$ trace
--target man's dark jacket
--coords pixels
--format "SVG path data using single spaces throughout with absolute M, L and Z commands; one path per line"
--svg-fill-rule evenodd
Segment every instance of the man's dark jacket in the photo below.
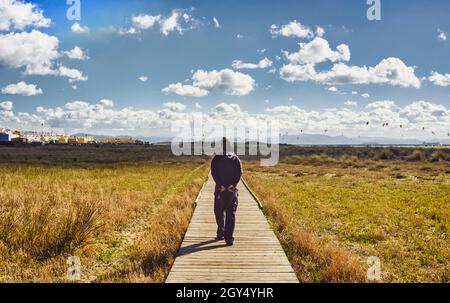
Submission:
M 236 186 L 239 182 L 242 175 L 242 168 L 240 159 L 233 153 L 230 152 L 225 155 L 215 155 L 211 163 L 211 173 L 214 180 L 216 184 L 216 189 L 223 185 L 226 189 L 231 185 Z

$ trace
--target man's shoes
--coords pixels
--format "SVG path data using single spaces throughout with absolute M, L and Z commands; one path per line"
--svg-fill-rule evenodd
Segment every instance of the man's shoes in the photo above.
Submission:
M 232 246 L 234 243 L 234 238 L 230 239 L 226 239 L 225 241 L 227 246 Z
M 221 236 L 217 235 L 215 239 L 216 241 L 220 241 L 224 239 L 224 236 Z

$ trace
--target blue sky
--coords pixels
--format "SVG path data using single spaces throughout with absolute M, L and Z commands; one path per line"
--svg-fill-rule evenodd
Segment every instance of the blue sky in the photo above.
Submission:
M 0 126 L 36 125 L 38 118 L 55 128 L 92 131 L 100 129 L 92 115 L 87 123 L 64 125 L 60 117 L 78 115 L 66 107 L 67 103 L 81 101 L 94 106 L 104 99 L 113 100 L 113 112 L 131 108 L 135 111 L 148 111 L 149 115 L 162 116 L 160 110 L 171 110 L 176 113 L 198 111 L 209 114 L 215 111 L 237 111 L 236 115 L 271 115 L 293 122 L 285 127 L 292 132 L 305 124 L 305 117 L 326 116 L 329 109 L 340 110 L 348 109 L 352 124 L 337 120 L 348 115 L 341 113 L 333 116 L 330 121 L 311 123 L 311 132 L 319 132 L 328 125 L 334 126 L 347 135 L 357 135 L 362 118 L 377 124 L 387 118 L 411 126 L 409 136 L 432 136 L 418 131 L 433 124 L 441 136 L 446 136 L 450 123 L 450 42 L 447 38 L 450 27 L 450 1 L 403 1 L 381 0 L 382 21 L 368 21 L 366 14 L 368 7 L 365 0 L 327 1 L 151 1 L 137 0 L 123 1 L 81 0 L 81 20 L 75 21 L 89 30 L 84 33 L 74 32 L 71 28 L 75 22 L 67 20 L 66 15 L 67 6 L 64 0 L 31 1 L 34 13 L 51 20 L 51 24 L 40 26 L 35 22 L 20 28 L 9 14 L 0 12 L 0 23 L 9 17 L 9 26 L 3 26 L 0 35 L 4 36 L 35 31 L 57 38 L 59 56 L 51 59 L 51 71 L 56 71 L 61 66 L 78 70 L 88 79 L 81 80 L 61 75 L 61 71 L 45 74 L 27 73 L 25 61 L 13 64 L 10 57 L 0 54 L 0 89 L 23 81 L 28 85 L 34 85 L 42 92 L 32 95 L 2 90 L 0 102 L 12 102 L 12 106 L 3 105 L 3 119 L 0 115 Z M 337 64 L 361 68 L 377 67 L 386 58 L 396 58 L 388 64 L 398 76 L 394 80 L 367 73 L 342 77 L 327 73 Z M 233 87 L 237 83 L 195 84 L 194 75 L 199 69 L 207 73 L 205 81 L 217 75 L 209 74 L 215 70 L 231 81 L 254 81 L 240 87 Z M 317 59 L 318 53 L 310 53 L 307 60 L 301 53 L 296 61 L 287 57 L 300 51 L 299 43 L 306 45 L 314 40 L 319 43 L 313 51 L 327 43 L 331 52 L 322 59 Z M 134 124 L 128 128 L 110 121 L 111 129 L 102 124 L 101 132 L 135 132 L 155 135 L 155 131 L 145 130 Z M 189 16 L 188 23 L 181 16 L 178 22 L 182 33 L 175 29 L 163 34 L 161 23 L 175 12 Z M 266 58 L 271 63 L 265 68 L 241 69 L 231 63 L 235 60 L 255 64 Z M 282 29 L 293 25 L 294 21 L 310 33 L 306 35 L 283 34 Z M 71 59 L 63 53 L 69 51 L 78 46 L 88 59 Z M 151 26 L 133 21 L 133 17 L 143 16 L 160 18 Z M 313 64 L 314 74 L 306 79 L 299 68 Z M 1 0 L 12 6 L 25 3 L 18 0 Z M 164 89 L 178 82 L 182 90 Z M 343 44 L 347 46 L 349 55 L 336 49 Z M 192 88 L 204 96 L 194 96 L 186 92 Z M 287 64 L 295 70 L 295 75 L 285 73 Z M 132 27 L 137 33 L 123 34 Z M 324 34 L 317 34 L 318 25 L 324 30 Z M 142 75 L 149 78 L 145 82 L 138 80 Z M 19 113 L 26 113 L 36 119 L 24 116 L 19 117 Z M 237 104 L 240 109 L 226 107 L 231 104 Z M 375 129 L 369 134 L 384 135 Z M 431 77 L 431 72 L 438 72 L 437 77 Z M 64 113 L 55 115 L 60 107 Z M 174 108 L 166 103 L 179 104 Z M 228 74 L 220 72 L 229 68 Z M 213 17 L 220 25 L 216 26 Z

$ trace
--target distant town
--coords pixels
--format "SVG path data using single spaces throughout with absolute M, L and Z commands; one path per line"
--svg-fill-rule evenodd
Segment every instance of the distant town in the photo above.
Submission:
M 58 145 L 76 145 L 99 144 L 126 144 L 143 145 L 147 143 L 142 140 L 134 139 L 130 137 L 118 137 L 96 138 L 95 136 L 85 135 L 75 135 L 69 136 L 52 132 L 42 131 L 23 131 L 5 128 L 0 128 L 0 144 L 19 144 L 42 145 L 53 144 Z

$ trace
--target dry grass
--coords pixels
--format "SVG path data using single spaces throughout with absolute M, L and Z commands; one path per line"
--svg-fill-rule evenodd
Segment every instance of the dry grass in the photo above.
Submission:
M 303 146 L 281 145 L 280 148 L 280 153 L 282 157 L 289 158 L 293 156 L 310 158 L 313 156 L 319 157 L 323 160 L 326 158 L 339 160 L 349 158 L 356 158 L 360 160 L 404 160 L 411 161 L 434 162 L 439 160 L 446 161 L 450 161 L 450 149 L 445 147 L 439 148 L 411 147 L 370 147 L 334 146 Z
M 71 146 L 59 145 L 37 146 L 22 145 L 14 146 L 6 146 L 0 145 L 0 163 L 8 163 L 44 164 L 53 165 L 57 164 L 74 165 L 82 165 L 88 163 L 93 163 L 97 164 L 102 163 L 138 162 L 153 161 L 182 161 L 187 159 L 195 161 L 193 157 L 173 157 L 171 150 L 170 145 L 116 145 L 99 145 Z
M 0 148 L 0 204 L 0 281 L 66 282 L 67 256 L 74 255 L 81 257 L 83 281 L 112 282 L 164 282 L 192 213 L 194 199 L 209 170 L 203 159 L 169 158 L 170 148 L 166 146 L 145 147 L 86 147 Z M 264 202 L 265 210 L 300 280 L 307 282 L 348 282 L 365 281 L 367 256 L 378 256 L 382 260 L 383 281 L 450 281 L 449 251 L 450 186 L 449 149 L 291 147 L 281 146 L 282 161 L 277 167 L 259 168 L 259 162 L 245 163 L 246 178 Z
M 164 282 L 174 261 L 176 254 L 181 243 L 193 212 L 195 198 L 205 180 L 205 177 L 196 177 L 191 184 L 183 184 L 176 190 L 181 192 L 171 196 L 155 210 L 155 214 L 150 225 L 143 236 L 131 246 L 127 253 L 128 262 L 122 262 L 119 268 L 102 277 L 100 281 L 154 282 Z
M 184 186 L 190 185 L 191 192 L 198 189 L 198 181 L 190 173 L 202 163 L 178 163 L 173 162 L 157 163 L 144 162 L 111 165 L 51 166 L 12 164 L 0 166 L 0 281 L 64 281 L 67 268 L 66 260 L 69 255 L 74 254 L 81 257 L 82 263 L 91 264 L 91 260 L 97 258 L 107 243 L 111 242 L 111 235 L 125 226 L 136 217 L 143 213 L 154 213 L 155 218 L 160 220 L 162 211 L 158 205 L 180 180 L 184 180 Z M 206 169 L 198 171 L 199 176 L 206 176 Z M 167 200 L 177 199 L 178 192 Z M 169 233 L 161 233 L 161 237 L 167 237 Z M 179 196 L 188 199 L 184 193 Z M 172 238 L 168 236 L 167 241 L 172 242 Z M 158 264 L 153 270 L 159 270 Z M 189 215 L 187 210 L 184 215 Z
M 317 237 L 312 233 L 305 230 L 296 225 L 289 213 L 286 206 L 279 203 L 281 197 L 276 194 L 271 190 L 265 189 L 260 179 L 247 174 L 246 177 L 250 183 L 264 200 L 264 212 L 270 219 L 276 233 L 281 242 L 296 273 L 300 282 L 362 282 L 366 281 L 366 267 L 354 256 L 343 249 L 333 245 L 319 241 Z
M 44 198 L 38 197 L 30 202 L 30 197 L 25 197 L 14 200 L 8 199 L 5 195 L 1 195 L 6 203 L 3 205 L 0 217 L 0 240 L 8 249 L 7 253 L 18 252 L 26 258 L 33 258 L 37 260 L 44 260 L 55 256 L 73 251 L 77 247 L 81 245 L 101 227 L 98 222 L 99 218 L 99 210 L 100 206 L 90 201 L 76 200 L 70 208 L 60 209 L 55 209 L 55 196 Z
M 124 245 L 113 242 L 103 252 L 108 252 L 108 257 L 101 261 L 109 268 L 95 278 L 95 282 L 164 282 L 189 224 L 193 211 L 195 198 L 204 182 L 208 169 L 208 165 L 203 165 L 185 176 L 177 182 L 165 193 L 151 213 L 124 231 L 128 235 L 133 234 L 135 241 L 128 242 Z M 147 227 L 145 229 L 139 228 L 143 226 Z
M 379 157 L 389 160 L 372 160 L 364 157 L 339 155 L 338 157 L 321 155 L 285 157 L 278 166 L 269 168 L 258 167 L 258 162 L 247 163 L 246 177 L 263 202 L 265 209 L 301 281 L 355 282 L 365 280 L 368 256 L 381 258 L 382 280 L 388 282 L 446 282 L 450 281 L 450 205 L 447 200 L 450 195 L 450 171 L 445 159 L 432 160 L 437 151 L 425 150 L 406 153 L 413 156 L 398 160 L 387 155 Z

